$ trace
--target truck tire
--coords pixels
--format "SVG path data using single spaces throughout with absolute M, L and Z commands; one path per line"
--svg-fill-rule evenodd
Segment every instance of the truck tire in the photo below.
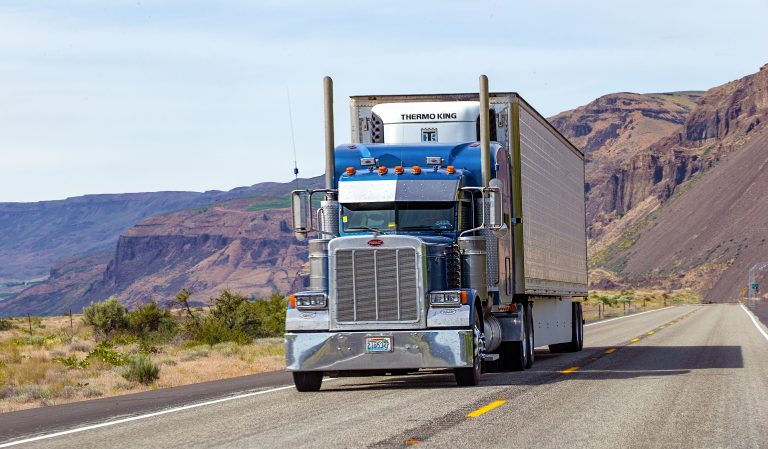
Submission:
M 320 390 L 323 378 L 323 372 L 309 371 L 299 372 L 295 371 L 292 372 L 295 388 L 300 392 L 307 392 L 318 391 Z
M 499 348 L 500 362 L 500 369 L 503 371 L 522 371 L 529 366 L 528 357 L 529 352 L 528 348 L 529 338 L 528 314 L 526 308 L 521 309 L 523 326 L 522 329 L 523 333 L 521 341 L 512 341 L 502 342 Z
M 459 386 L 475 386 L 479 384 L 482 372 L 482 341 L 481 336 L 482 334 L 481 323 L 477 309 L 474 314 L 473 329 L 473 366 L 468 368 L 455 368 L 454 371 L 455 380 Z
M 554 353 L 577 352 L 582 350 L 583 346 L 583 319 L 582 304 L 578 302 L 574 302 L 572 305 L 572 334 L 570 342 L 549 345 L 550 352 Z
M 576 304 L 577 306 L 577 320 L 578 326 L 577 324 L 578 334 L 578 346 L 575 351 L 576 352 L 583 350 L 584 338 L 584 331 L 583 306 L 581 302 L 580 302 Z
M 532 367 L 534 360 L 534 328 L 533 313 L 532 309 L 533 305 L 530 303 L 525 304 L 525 313 L 527 328 L 526 332 L 527 342 L 527 358 L 525 368 L 528 369 Z

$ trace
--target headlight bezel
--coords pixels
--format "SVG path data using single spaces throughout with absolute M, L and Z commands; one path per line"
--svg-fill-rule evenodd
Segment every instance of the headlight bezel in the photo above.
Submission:
M 466 304 L 466 298 L 467 296 L 466 291 L 460 290 L 444 290 L 440 291 L 433 291 L 428 293 L 430 307 L 459 307 Z
M 328 298 L 327 294 L 320 292 L 313 292 L 311 293 L 297 294 L 293 295 L 294 297 L 295 308 L 299 310 L 326 310 L 328 307 Z

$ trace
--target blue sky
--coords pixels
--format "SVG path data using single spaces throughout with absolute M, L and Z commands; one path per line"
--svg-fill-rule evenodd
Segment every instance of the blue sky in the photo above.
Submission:
M 649 92 L 706 89 L 757 71 L 768 59 L 768 1 L 624 2 L 590 1 L 364 2 L 214 1 L 3 1 L 0 5 L 0 201 L 38 201 L 86 194 L 166 190 L 222 190 L 259 182 L 291 180 L 293 163 L 286 95 L 290 89 L 299 166 L 303 177 L 323 172 L 322 76 L 334 76 L 337 144 L 349 140 L 348 95 L 476 91 L 478 73 L 488 74 L 492 90 L 516 90 L 546 116 L 577 107 L 601 95 L 618 91 Z

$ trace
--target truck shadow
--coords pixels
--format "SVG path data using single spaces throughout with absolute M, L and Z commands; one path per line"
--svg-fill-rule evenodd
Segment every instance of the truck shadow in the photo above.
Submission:
M 536 351 L 536 362 L 530 370 L 516 372 L 492 372 L 484 374 L 480 387 L 503 386 L 531 386 L 576 380 L 597 380 L 686 375 L 696 370 L 723 369 L 739 369 L 744 367 L 741 346 L 625 346 L 621 347 L 592 347 L 578 353 L 566 354 L 553 354 L 546 350 Z M 403 376 L 376 377 L 369 382 L 350 384 L 328 385 L 327 391 L 383 390 L 390 389 L 452 388 L 456 386 L 451 370 L 425 371 Z M 579 368 L 567 374 L 560 372 L 573 367 Z

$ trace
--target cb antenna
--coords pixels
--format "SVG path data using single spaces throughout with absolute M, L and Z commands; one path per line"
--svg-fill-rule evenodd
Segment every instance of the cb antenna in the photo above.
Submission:
M 299 187 L 299 181 L 298 177 L 299 171 L 297 164 L 297 156 L 296 152 L 294 131 L 293 124 L 291 103 L 290 92 L 289 88 L 287 88 L 287 93 L 289 116 L 289 120 L 291 136 L 292 147 L 294 158 L 294 168 L 293 170 L 295 178 L 296 188 L 298 191 Z

